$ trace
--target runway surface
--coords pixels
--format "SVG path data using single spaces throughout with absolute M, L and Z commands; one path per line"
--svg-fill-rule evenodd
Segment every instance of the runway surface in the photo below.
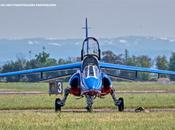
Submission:
M 125 109 L 124 112 L 136 112 L 134 113 L 143 112 L 147 113 L 152 112 L 175 112 L 175 108 L 153 108 L 149 109 L 145 109 L 141 111 L 135 111 L 135 109 Z M 0 110 L 0 113 L 12 113 L 27 112 L 38 112 L 47 113 L 51 113 L 55 112 L 54 109 L 28 109 L 24 110 Z M 93 112 L 97 113 L 114 112 L 120 112 L 116 109 L 105 109 L 101 108 L 103 109 L 93 109 Z M 69 112 L 82 113 L 87 112 L 86 109 L 62 109 L 61 113 L 62 112 Z

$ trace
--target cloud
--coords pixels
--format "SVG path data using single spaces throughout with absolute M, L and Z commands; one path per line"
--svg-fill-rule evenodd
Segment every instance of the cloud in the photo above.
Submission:
M 110 45 L 113 45 L 114 44 L 113 40 L 109 40 L 107 43 Z
M 163 37 L 159 39 L 171 42 L 175 42 L 175 39 L 164 37 Z
M 164 40 L 168 40 L 168 38 L 166 37 L 162 37 L 159 39 Z
M 43 39 L 47 40 L 57 40 L 58 38 L 53 37 L 50 37 L 46 38 Z
M 169 39 L 169 42 L 175 42 L 175 39 Z
M 29 46 L 30 45 L 33 45 L 35 43 L 32 41 L 28 41 Z
M 128 43 L 128 41 L 123 39 L 120 39 L 119 42 L 122 43 Z
M 60 48 L 61 44 L 57 43 L 53 42 L 55 43 L 48 43 L 48 45 L 57 46 L 59 46 Z
M 38 43 L 40 42 L 36 41 L 29 40 L 28 43 L 29 45 L 40 44 Z

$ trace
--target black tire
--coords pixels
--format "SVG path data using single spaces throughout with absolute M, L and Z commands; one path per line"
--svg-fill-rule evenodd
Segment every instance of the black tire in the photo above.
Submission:
M 93 112 L 92 107 L 86 107 L 87 111 L 88 112 L 92 112 L 92 110 Z
M 120 97 L 118 100 L 120 103 L 118 106 L 118 110 L 121 112 L 124 111 L 124 99 Z
M 55 103 L 55 112 L 60 111 L 61 111 L 62 103 L 60 98 L 56 98 Z

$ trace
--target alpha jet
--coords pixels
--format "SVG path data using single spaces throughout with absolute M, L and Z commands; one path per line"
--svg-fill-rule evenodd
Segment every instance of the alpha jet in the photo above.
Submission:
M 118 64 L 114 64 L 101 62 L 101 52 L 98 40 L 96 38 L 92 37 L 88 37 L 88 33 L 87 20 L 86 21 L 86 37 L 84 41 L 83 42 L 81 53 L 81 62 L 66 64 L 62 65 L 52 66 L 42 68 L 38 68 L 26 70 L 23 70 L 14 72 L 0 73 L 0 77 L 6 77 L 11 76 L 28 74 L 35 73 L 41 73 L 41 80 L 44 72 L 52 71 L 56 71 L 67 70 L 76 69 L 76 72 L 72 74 L 71 72 L 71 76 L 69 80 L 69 85 L 68 87 L 64 89 L 64 95 L 63 99 L 57 98 L 55 101 L 55 111 L 61 111 L 61 108 L 65 105 L 67 98 L 69 94 L 73 94 L 74 96 L 85 97 L 86 99 L 87 106 L 86 107 L 87 111 L 92 111 L 93 100 L 97 97 L 102 97 L 108 94 L 110 94 L 116 107 L 117 107 L 119 111 L 124 111 L 124 100 L 122 97 L 118 98 L 117 97 L 110 78 L 111 76 L 115 77 L 119 77 L 118 76 L 109 74 L 110 73 L 105 73 L 104 69 L 119 70 L 131 71 L 135 73 L 135 78 L 137 78 L 137 73 L 140 72 L 145 72 L 161 74 L 171 75 L 175 75 L 175 71 L 161 70 L 148 68 L 131 66 L 122 65 Z M 67 76 L 69 74 L 64 74 L 66 75 L 58 75 L 57 78 L 59 78 L 63 76 Z M 124 78 L 126 77 L 121 77 Z

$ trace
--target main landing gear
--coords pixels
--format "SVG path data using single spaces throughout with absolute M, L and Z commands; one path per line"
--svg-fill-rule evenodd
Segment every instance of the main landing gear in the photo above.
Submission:
M 117 102 L 118 110 L 120 111 L 124 111 L 124 99 L 121 97 L 120 97 Z
M 60 111 L 61 111 L 61 107 L 63 106 L 63 103 L 60 98 L 56 98 L 55 103 L 55 112 Z
M 115 95 L 115 90 L 111 90 L 111 95 L 113 99 L 115 106 L 118 107 L 118 111 L 120 111 L 120 112 L 124 111 L 124 100 L 121 96 L 118 100 Z
M 64 96 L 62 100 L 60 98 L 56 98 L 55 103 L 55 112 L 60 111 L 61 111 L 61 107 L 63 107 L 64 106 L 67 99 L 67 95 L 68 96 L 70 92 L 70 88 L 65 88 L 64 91 Z
M 55 112 L 60 111 L 61 111 L 61 107 L 62 107 L 64 106 L 67 99 L 67 95 L 68 96 L 70 92 L 70 88 L 66 88 L 64 91 L 64 96 L 62 100 L 59 98 L 58 97 L 55 101 Z M 124 100 L 121 96 L 118 100 L 115 95 L 115 91 L 113 90 L 111 90 L 111 93 L 110 93 L 114 102 L 115 106 L 118 107 L 118 111 L 120 111 L 120 112 L 124 111 Z M 86 108 L 88 112 L 92 112 L 92 108 L 94 97 L 95 96 L 86 95 L 87 103 L 87 104 Z

